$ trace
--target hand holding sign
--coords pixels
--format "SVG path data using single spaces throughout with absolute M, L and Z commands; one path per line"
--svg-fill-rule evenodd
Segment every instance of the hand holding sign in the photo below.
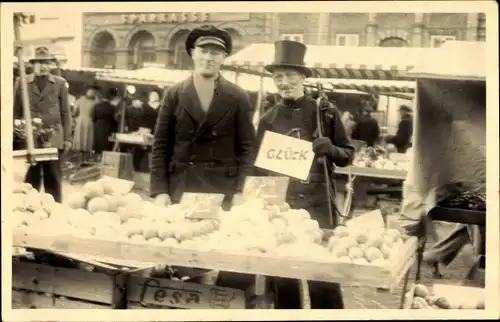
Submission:
M 180 201 L 181 210 L 182 208 L 186 213 L 186 218 L 199 219 L 218 219 L 218 213 L 224 199 L 224 194 L 193 193 L 184 193 Z
M 275 133 L 267 130 L 264 135 L 254 166 L 269 170 L 303 180 L 307 180 L 314 159 L 314 155 L 311 142 Z

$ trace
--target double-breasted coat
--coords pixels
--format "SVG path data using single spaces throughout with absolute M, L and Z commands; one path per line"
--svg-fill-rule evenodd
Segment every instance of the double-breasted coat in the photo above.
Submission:
M 152 148 L 152 161 L 150 194 L 154 196 L 168 192 L 173 202 L 178 202 L 184 192 L 213 193 L 220 193 L 227 196 L 226 201 L 242 189 L 246 176 L 251 173 L 256 152 L 256 140 L 255 129 L 252 123 L 252 111 L 249 99 L 243 89 L 221 77 L 217 80 L 214 96 L 207 112 L 203 110 L 195 88 L 193 78 L 190 78 L 168 89 L 161 105 Z
M 32 118 L 41 118 L 44 125 L 54 127 L 54 132 L 50 140 L 51 146 L 62 150 L 64 146 L 64 141 L 72 141 L 72 114 L 68 99 L 68 92 L 65 79 L 61 77 L 50 74 L 47 77 L 47 84 L 41 92 L 35 82 L 35 76 L 32 74 L 27 76 L 27 85 Z M 17 86 L 16 95 L 14 102 L 14 118 L 23 118 L 23 108 L 21 86 Z

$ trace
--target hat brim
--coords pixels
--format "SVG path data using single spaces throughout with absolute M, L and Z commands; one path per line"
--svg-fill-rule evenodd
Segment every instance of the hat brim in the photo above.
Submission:
M 232 39 L 230 34 L 224 30 L 218 29 L 216 31 L 210 30 L 194 29 L 188 36 L 185 43 L 185 47 L 188 54 L 191 56 L 191 52 L 194 47 L 195 49 L 195 44 L 198 38 L 205 36 L 214 36 L 223 40 L 226 44 L 225 52 L 230 55 L 232 51 Z
M 57 59 L 55 58 L 33 58 L 28 61 L 29 63 L 44 62 L 52 62 L 57 63 Z
M 265 70 L 271 73 L 273 73 L 276 69 L 281 68 L 285 68 L 294 69 L 303 74 L 308 78 L 312 76 L 313 74 L 312 70 L 309 68 L 301 65 L 287 64 L 272 64 L 264 66 Z

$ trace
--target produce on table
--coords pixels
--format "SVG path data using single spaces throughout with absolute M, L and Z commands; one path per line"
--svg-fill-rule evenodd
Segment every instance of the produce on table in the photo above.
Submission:
M 377 169 L 407 171 L 407 162 L 399 162 L 388 159 L 383 151 L 379 149 L 370 147 L 363 147 L 360 151 L 356 153 L 352 165 L 358 167 L 362 167 L 373 168 Z
M 411 307 L 413 309 L 484 309 L 485 307 L 484 299 L 482 299 L 472 302 L 467 303 L 467 299 L 461 303 L 455 303 L 449 299 L 444 298 L 446 297 L 438 296 L 434 295 L 425 285 L 421 284 L 417 284 L 414 288 L 413 293 L 413 299 Z M 406 297 L 408 298 L 411 294 L 407 292 Z
M 259 199 L 251 199 L 226 211 L 220 209 L 217 220 L 207 220 L 187 219 L 185 209 L 178 204 L 166 207 L 156 205 L 151 201 L 142 200 L 140 196 L 134 193 L 121 194 L 113 190 L 106 180 L 100 180 L 85 184 L 81 193 L 76 193 L 66 198 L 64 204 L 57 204 L 49 194 L 39 193 L 28 184 L 18 184 L 14 189 L 14 226 L 18 228 L 52 232 L 57 226 L 57 233 L 71 234 L 76 236 L 89 237 L 94 236 L 98 238 L 188 248 L 199 250 L 209 250 L 213 249 L 231 252 L 245 252 L 293 257 L 310 258 L 321 261 L 339 261 L 367 265 L 375 265 L 388 268 L 404 242 L 398 231 L 390 229 L 380 232 L 359 229 L 355 230 L 341 226 L 334 230 L 328 239 L 316 220 L 311 219 L 310 213 L 303 209 L 291 209 L 287 203 L 279 205 L 270 205 Z

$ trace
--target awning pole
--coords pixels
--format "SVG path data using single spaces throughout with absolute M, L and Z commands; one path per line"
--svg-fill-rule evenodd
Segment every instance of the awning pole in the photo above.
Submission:
M 262 102 L 264 87 L 264 83 L 263 85 L 264 79 L 264 70 L 263 68 L 260 75 L 260 79 L 259 90 L 257 94 L 257 98 L 256 107 L 254 114 L 254 126 L 257 128 L 260 119 L 260 115 L 262 114 L 261 108 L 262 110 Z

